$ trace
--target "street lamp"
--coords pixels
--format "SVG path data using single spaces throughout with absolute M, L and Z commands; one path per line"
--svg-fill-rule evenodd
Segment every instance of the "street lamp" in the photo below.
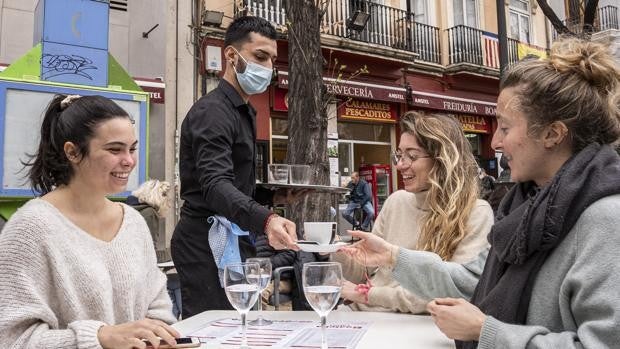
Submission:
M 359 10 L 356 10 L 352 17 L 347 21 L 347 26 L 351 29 L 360 32 L 365 28 L 370 17 L 370 14 L 367 13 Z

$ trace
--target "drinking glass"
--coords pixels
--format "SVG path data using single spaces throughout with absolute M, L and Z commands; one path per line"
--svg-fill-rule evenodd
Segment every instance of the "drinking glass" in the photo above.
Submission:
M 288 184 L 289 180 L 289 165 L 285 164 L 268 164 L 268 182 L 271 183 Z
M 260 275 L 260 267 L 258 263 L 252 262 L 245 262 L 243 263 L 232 263 L 225 266 L 224 273 L 224 280 L 225 292 L 230 303 L 239 313 L 241 317 L 242 335 L 242 341 L 240 349 L 250 349 L 247 343 L 246 328 L 246 318 L 247 314 L 258 298 L 260 287 L 258 278 L 251 276 Z
M 341 264 L 337 262 L 314 262 L 304 264 L 303 268 L 302 277 L 303 287 L 306 299 L 311 306 L 318 314 L 321 320 L 321 349 L 328 349 L 325 330 L 326 320 L 328 314 L 338 302 L 342 286 L 342 273 Z
M 272 266 L 271 262 L 269 258 L 249 258 L 245 261 L 249 263 L 251 262 L 259 264 L 260 269 L 258 274 L 254 275 L 250 275 L 249 277 L 256 278 L 259 280 L 259 286 L 260 288 L 258 300 L 258 315 L 257 319 L 249 322 L 250 325 L 257 326 L 263 326 L 272 324 L 272 321 L 266 319 L 261 315 L 262 309 L 261 293 L 267 288 L 271 279 L 272 271 Z M 278 285 L 274 285 L 275 288 Z

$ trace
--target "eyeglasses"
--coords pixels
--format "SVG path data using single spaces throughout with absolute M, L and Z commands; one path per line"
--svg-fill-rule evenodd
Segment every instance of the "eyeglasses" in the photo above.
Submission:
M 429 158 L 432 156 L 428 155 L 419 155 L 406 153 L 402 153 L 398 151 L 394 152 L 392 152 L 392 162 L 395 166 L 399 164 L 398 163 L 402 161 L 402 165 L 409 166 L 414 162 L 421 158 Z

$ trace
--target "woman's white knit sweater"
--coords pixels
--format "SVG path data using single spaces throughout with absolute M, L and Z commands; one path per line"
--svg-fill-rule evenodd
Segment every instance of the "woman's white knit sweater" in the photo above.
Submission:
M 156 257 L 148 227 L 138 212 L 123 203 L 124 217 L 121 227 L 112 241 L 106 242 L 95 238 L 75 225 L 65 217 L 51 204 L 41 199 L 34 199 L 19 209 L 7 223 L 0 235 L 0 265 L 3 275 L 0 279 L 0 348 L 56 348 L 101 348 L 97 336 L 98 329 L 105 324 L 113 325 L 148 318 L 159 319 L 172 324 L 175 320 L 171 311 L 171 303 L 166 288 L 166 276 L 156 267 Z

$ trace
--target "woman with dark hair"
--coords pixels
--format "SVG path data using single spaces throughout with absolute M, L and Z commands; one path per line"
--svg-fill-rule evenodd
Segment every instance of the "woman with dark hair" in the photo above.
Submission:
M 613 148 L 620 139 L 620 69 L 606 45 L 572 38 L 554 42 L 549 59 L 523 61 L 508 69 L 501 82 L 497 108 L 498 125 L 492 144 L 495 149 L 503 151 L 511 168 L 511 177 L 516 183 L 501 202 L 489 239 L 492 248 L 479 255 L 477 260 L 465 266 L 446 262 L 430 254 L 398 248 L 372 235 L 354 232 L 365 241 L 346 251 L 362 263 L 391 266 L 395 279 L 412 292 L 431 301 L 427 307 L 439 329 L 457 342 L 457 348 L 617 348 L 620 342 L 620 301 L 618 295 L 620 280 L 620 254 L 616 251 L 620 243 L 620 157 Z
M 166 276 L 157 269 L 154 248 L 147 225 L 138 212 L 123 204 L 110 201 L 106 196 L 125 191 L 130 173 L 136 165 L 135 151 L 137 144 L 133 122 L 127 113 L 112 101 L 100 96 L 70 96 L 58 95 L 50 103 L 43 119 L 38 150 L 26 165 L 32 187 L 42 195 L 28 202 L 11 217 L 0 235 L 0 263 L 3 267 L 3 277 L 0 283 L 0 348 L 146 348 L 143 339 L 149 340 L 155 348 L 159 347 L 160 337 L 169 344 L 174 344 L 179 334 L 167 324 L 175 322 L 166 288 Z

